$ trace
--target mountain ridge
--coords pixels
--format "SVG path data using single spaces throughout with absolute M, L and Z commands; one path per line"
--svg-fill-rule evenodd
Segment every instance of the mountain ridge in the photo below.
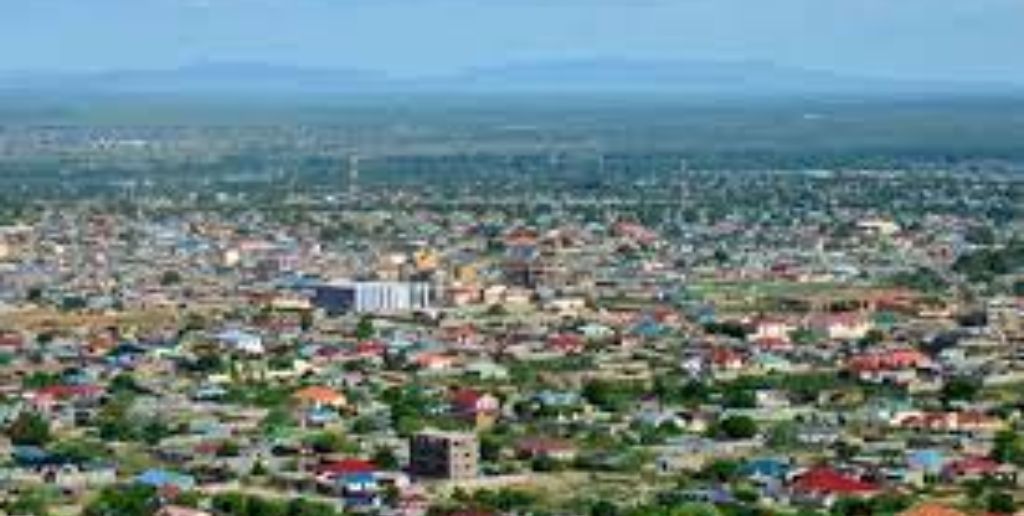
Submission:
M 117 94 L 201 94 L 206 93 L 325 94 L 423 93 L 644 93 L 697 95 L 758 96 L 831 94 L 993 93 L 1024 91 L 1023 85 L 977 81 L 951 82 L 946 81 L 904 80 L 855 76 L 833 72 L 792 67 L 761 61 L 670 61 L 615 59 L 576 59 L 552 61 L 526 61 L 493 66 L 475 67 L 444 74 L 428 74 L 418 77 L 400 77 L 373 70 L 353 68 L 316 68 L 253 62 L 201 62 L 171 69 L 135 70 L 113 70 L 93 72 L 0 72 L 0 91 L 27 91 Z

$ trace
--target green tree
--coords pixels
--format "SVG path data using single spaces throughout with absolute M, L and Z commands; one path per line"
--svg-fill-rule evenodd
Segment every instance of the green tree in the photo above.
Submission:
M 375 326 L 372 318 L 368 316 L 363 316 L 357 324 L 355 335 L 358 340 L 365 340 L 373 338 L 375 334 Z
M 307 439 L 307 444 L 313 448 L 317 453 L 336 453 L 349 451 L 353 451 L 353 445 L 341 433 L 324 431 L 314 435 Z
M 310 310 L 306 310 L 301 312 L 300 317 L 300 328 L 305 332 L 312 330 L 315 324 L 315 320 L 313 312 Z
M 968 228 L 964 234 L 964 239 L 969 243 L 976 245 L 986 246 L 993 245 L 996 240 L 996 236 L 992 227 L 987 225 L 976 225 Z
M 986 506 L 988 511 L 999 514 L 1012 514 L 1016 512 L 1016 503 L 1014 497 L 1009 493 L 1001 491 L 992 491 L 986 498 Z
M 115 440 L 128 441 L 136 438 L 139 429 L 138 422 L 133 420 L 129 415 L 129 411 L 134 401 L 133 397 L 126 393 L 122 393 L 106 403 L 97 416 L 96 425 L 99 431 L 100 437 L 106 440 Z
M 977 396 L 981 387 L 980 382 L 972 378 L 960 377 L 956 377 L 947 381 L 943 386 L 941 392 L 941 398 L 946 404 L 957 401 L 973 401 Z
M 871 514 L 899 514 L 911 507 L 914 501 L 911 496 L 895 491 L 891 491 L 878 495 L 871 499 Z
M 712 430 L 712 434 L 716 437 L 723 437 L 729 439 L 748 439 L 757 435 L 758 431 L 758 427 L 755 421 L 751 418 L 747 416 L 737 415 L 733 415 L 725 418 L 717 423 Z
M 840 516 L 871 516 L 873 513 L 870 501 L 858 498 L 842 498 L 833 505 L 830 512 L 835 515 Z
M 767 433 L 767 444 L 770 448 L 780 450 L 788 450 L 794 448 L 799 444 L 798 437 L 798 427 L 793 421 L 783 421 L 772 426 Z
M 137 484 L 126 486 L 114 486 L 103 489 L 97 498 L 87 505 L 83 512 L 84 516 L 150 516 L 156 512 L 159 503 L 156 491 L 153 487 Z
M 707 480 L 717 482 L 730 482 L 735 480 L 740 469 L 740 465 L 737 461 L 728 459 L 717 459 L 703 466 L 700 472 L 700 477 Z
M 60 384 L 62 380 L 59 375 L 50 373 L 40 372 L 34 372 L 22 378 L 22 386 L 26 389 L 37 389 Z
M 182 280 L 182 276 L 178 271 L 172 270 L 168 270 L 161 275 L 160 282 L 161 286 L 171 286 L 180 284 Z
M 7 433 L 13 444 L 18 445 L 43 446 L 49 442 L 51 438 L 49 423 L 39 415 L 31 412 L 23 412 L 7 427 Z
M 371 460 L 377 466 L 387 470 L 397 470 L 399 467 L 399 462 L 397 456 L 391 448 L 381 446 L 376 449 L 373 454 Z
M 138 385 L 133 376 L 129 373 L 122 373 L 114 377 L 111 381 L 109 387 L 109 391 L 113 394 L 130 393 L 134 394 L 143 391 Z
M 1003 463 L 1019 464 L 1024 463 L 1024 440 L 1016 431 L 1007 429 L 999 431 L 995 436 L 991 454 L 993 459 Z
M 51 451 L 55 454 L 67 458 L 72 461 L 85 462 L 96 459 L 101 459 L 109 457 L 110 452 L 102 442 L 94 439 L 79 438 L 79 439 L 64 440 L 51 444 Z
M 46 492 L 40 489 L 23 489 L 15 498 L 6 500 L 2 505 L 2 513 L 16 515 L 47 516 L 49 515 L 50 498 Z
M 587 383 L 584 387 L 582 396 L 590 403 L 599 407 L 603 410 L 611 412 L 617 412 L 623 410 L 634 400 L 641 394 L 634 384 L 596 380 Z
M 589 512 L 591 516 L 620 516 L 622 513 L 618 506 L 609 500 L 598 500 L 591 505 Z
M 289 516 L 332 516 L 341 514 L 336 508 L 324 502 L 314 501 L 302 498 L 295 498 L 288 502 L 285 513 Z

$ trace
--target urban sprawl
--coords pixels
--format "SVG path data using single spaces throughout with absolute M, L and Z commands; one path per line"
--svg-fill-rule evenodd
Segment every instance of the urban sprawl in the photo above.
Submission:
M 706 166 L 681 154 L 599 153 L 557 149 L 536 154 L 417 149 L 399 157 L 349 149 L 324 155 L 331 138 L 300 127 L 287 136 L 309 159 L 289 161 L 247 140 L 274 140 L 260 130 L 199 152 L 202 133 L 47 128 L 0 133 L 0 167 L 8 170 L 0 213 L 0 506 L 5 514 L 166 515 L 479 515 L 900 514 L 917 516 L 1014 513 L 1024 506 L 1024 174 L 993 163 L 916 166 Z M 219 174 L 170 179 L 170 169 L 216 163 Z M 130 170 L 107 174 L 112 162 Z

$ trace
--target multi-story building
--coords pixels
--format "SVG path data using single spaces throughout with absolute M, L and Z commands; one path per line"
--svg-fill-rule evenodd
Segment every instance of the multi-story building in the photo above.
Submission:
M 317 286 L 313 303 L 331 314 L 350 313 L 359 313 L 380 314 L 397 313 L 429 309 L 432 304 L 432 289 L 430 284 L 421 282 L 361 281 L 338 281 Z
M 479 452 L 478 440 L 474 434 L 468 433 L 446 432 L 427 430 L 415 434 L 410 440 L 410 464 L 413 474 L 424 477 L 455 480 L 475 478 L 478 474 Z

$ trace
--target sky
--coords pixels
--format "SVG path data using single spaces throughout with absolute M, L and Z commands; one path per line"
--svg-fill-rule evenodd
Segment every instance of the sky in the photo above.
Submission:
M 758 61 L 879 78 L 1009 82 L 1024 83 L 1024 0 L 0 0 L 0 71 L 79 71 L 174 68 L 204 62 L 249 62 L 317 68 L 362 68 L 408 77 L 443 74 L 467 68 L 526 62 L 595 59 L 675 61 Z

